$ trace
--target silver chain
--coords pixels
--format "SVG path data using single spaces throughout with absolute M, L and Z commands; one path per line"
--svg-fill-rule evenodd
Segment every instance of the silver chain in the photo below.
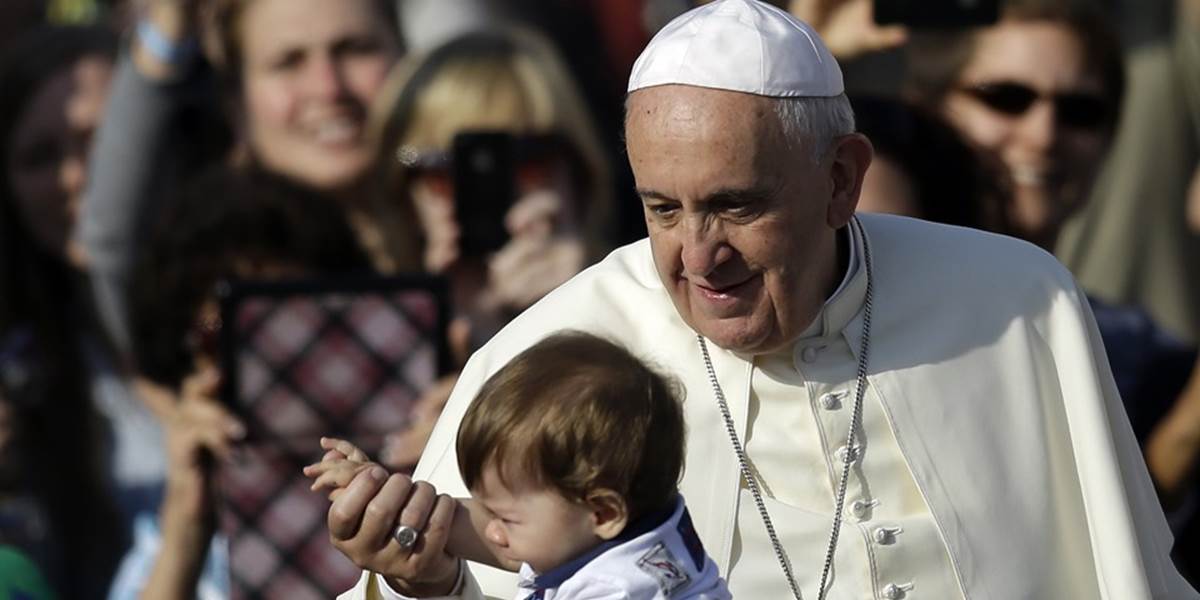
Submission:
M 842 522 L 845 498 L 851 465 L 857 457 L 858 449 L 854 442 L 862 419 L 863 400 L 866 386 L 872 310 L 873 286 L 872 262 L 869 242 L 859 219 L 855 217 L 850 221 L 862 240 L 866 278 L 866 287 L 863 306 L 863 330 L 857 368 L 855 398 L 847 440 L 847 455 L 843 463 L 842 472 L 835 499 L 835 512 L 818 590 L 818 600 L 824 600 L 827 592 L 826 586 L 832 567 Z M 747 455 L 740 441 L 725 397 L 718 381 L 705 339 L 702 335 L 696 335 L 709 378 L 743 477 L 754 499 L 772 545 L 795 599 L 801 600 L 801 594 L 785 549 L 779 540 L 768 512 L 758 483 L 750 467 Z

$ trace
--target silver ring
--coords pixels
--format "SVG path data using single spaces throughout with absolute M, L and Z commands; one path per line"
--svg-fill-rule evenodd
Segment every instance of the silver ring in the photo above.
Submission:
M 402 549 L 408 550 L 414 547 L 418 538 L 419 532 L 415 528 L 404 525 L 398 525 L 393 532 L 393 537 Z

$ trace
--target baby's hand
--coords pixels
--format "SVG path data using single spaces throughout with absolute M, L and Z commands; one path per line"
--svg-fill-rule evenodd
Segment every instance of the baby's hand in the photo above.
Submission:
M 305 476 L 316 479 L 310 488 L 314 491 L 329 490 L 329 501 L 335 500 L 358 473 L 378 464 L 369 460 L 366 454 L 352 444 L 344 440 L 323 437 L 320 441 L 321 447 L 327 451 L 320 462 L 304 467 L 303 472 Z

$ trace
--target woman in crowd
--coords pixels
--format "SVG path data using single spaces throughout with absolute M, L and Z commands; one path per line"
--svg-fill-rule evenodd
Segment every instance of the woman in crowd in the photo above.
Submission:
M 125 538 L 107 477 L 110 466 L 116 469 L 118 493 L 130 490 L 143 466 L 123 443 L 122 429 L 138 428 L 138 411 L 114 375 L 109 353 L 93 323 L 83 279 L 88 257 L 70 238 L 83 190 L 90 138 L 99 121 L 107 97 L 116 45 L 115 37 L 101 29 L 47 28 L 33 31 L 10 45 L 0 66 L 0 212 L 0 411 L 4 414 L 5 435 L 0 450 L 0 537 L 33 558 L 63 598 L 101 598 Z M 107 424 L 117 428 L 115 454 L 109 453 Z
M 404 245 L 413 239 L 403 222 L 392 220 L 371 201 L 379 196 L 367 193 L 374 154 L 364 132 L 370 105 L 402 51 L 392 2 L 382 0 L 151 0 L 141 4 L 129 49 L 118 60 L 112 98 L 97 137 L 78 239 L 90 255 L 93 288 L 98 312 L 123 360 L 123 373 L 135 381 L 140 397 L 151 407 L 171 438 L 176 427 L 188 428 L 178 399 L 181 390 L 135 375 L 142 367 L 134 358 L 128 292 L 136 259 L 146 251 L 143 231 L 171 208 L 169 202 L 198 169 L 216 163 L 280 174 L 310 187 L 351 223 L 360 244 L 382 271 L 408 268 Z M 113 596 L 126 597 L 140 589 L 159 543 L 156 501 L 153 510 L 141 512 L 135 525 L 135 548 L 125 559 Z M 195 115 L 208 115 L 221 108 L 232 129 L 232 150 L 224 144 L 221 126 L 194 127 Z M 160 467 L 157 481 L 160 492 L 167 474 Z
M 611 171 L 579 92 L 551 46 L 530 31 L 506 30 L 462 35 L 425 55 L 412 57 L 400 65 L 380 105 L 376 120 L 380 168 L 388 201 L 414 215 L 420 226 L 422 267 L 451 280 L 457 317 L 451 327 L 451 346 L 460 362 L 514 316 L 579 271 L 603 252 L 611 207 Z M 512 194 L 505 198 L 474 187 L 463 164 L 454 165 L 456 141 L 462 158 L 474 133 L 501 140 L 500 160 L 511 164 Z M 421 423 L 392 443 L 385 461 L 396 467 L 413 466 L 450 387 L 445 385 L 417 408 Z M 484 250 L 475 236 L 480 229 L 495 229 L 500 242 Z M 511 202 L 511 207 L 493 205 Z
M 385 272 L 409 269 L 415 264 L 407 247 L 413 238 L 406 222 L 373 203 L 379 196 L 368 191 L 374 153 L 365 133 L 368 110 L 402 51 L 392 2 L 385 0 L 150 0 L 140 15 L 130 49 L 119 61 L 112 102 L 98 136 L 91 184 L 83 210 L 80 239 L 93 257 L 93 277 L 102 318 L 120 349 L 129 353 L 129 328 L 125 292 L 139 243 L 139 227 L 152 217 L 179 178 L 172 171 L 196 169 L 195 159 L 179 152 L 184 114 L 224 105 L 234 125 L 236 145 L 226 161 L 243 166 L 251 164 L 295 179 L 329 195 L 340 204 L 376 267 Z
M 909 95 L 915 102 L 942 116 L 971 143 L 992 155 L 1005 166 L 1012 188 L 1012 198 L 1005 211 L 1017 235 L 1050 250 L 1065 220 L 1085 203 L 1112 138 L 1125 84 L 1119 44 L 1100 14 L 1059 1 L 1020 0 L 1006 3 L 999 24 L 963 33 L 927 34 L 913 38 L 909 67 Z

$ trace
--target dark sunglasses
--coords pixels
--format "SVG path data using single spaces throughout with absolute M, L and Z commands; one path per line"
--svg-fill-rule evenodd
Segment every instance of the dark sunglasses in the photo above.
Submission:
M 1098 94 L 1085 92 L 1070 92 L 1050 96 L 1054 104 L 1056 119 L 1063 126 L 1079 130 L 1096 129 L 1109 125 L 1112 117 L 1112 108 L 1109 102 Z M 1011 116 L 1018 116 L 1023 114 L 1043 95 L 1035 89 L 1017 82 L 996 82 L 965 86 L 962 90 L 993 110 Z

